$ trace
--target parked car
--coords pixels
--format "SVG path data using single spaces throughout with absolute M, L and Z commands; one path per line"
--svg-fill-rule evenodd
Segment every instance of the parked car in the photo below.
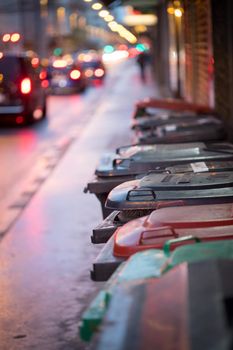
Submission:
M 39 119 L 43 119 L 46 115 L 46 85 L 44 79 L 46 76 L 42 79 L 40 78 L 39 57 L 31 57 L 25 54 L 5 54 L 1 53 L 0 60 L 0 122 L 13 122 L 17 124 L 29 124 Z
M 82 69 L 79 65 L 66 63 L 68 62 L 63 59 L 57 59 L 48 67 L 49 87 L 49 92 L 52 94 L 67 94 L 78 93 L 82 92 L 86 89 L 87 85 L 87 81 Z
M 106 70 L 104 65 L 101 59 L 92 59 L 90 60 L 81 62 L 81 66 L 84 71 L 84 73 L 89 82 L 89 83 L 96 82 L 102 82 L 104 79 L 106 74 Z

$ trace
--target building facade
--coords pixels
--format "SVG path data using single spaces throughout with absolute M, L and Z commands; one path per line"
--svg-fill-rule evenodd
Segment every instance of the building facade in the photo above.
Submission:
M 196 103 L 208 105 L 215 108 L 217 112 L 228 124 L 229 136 L 233 135 L 233 25 L 232 21 L 233 17 L 233 3 L 229 0 L 224 0 L 220 2 L 216 0 L 201 0 L 165 1 L 160 2 L 156 8 L 156 12 L 158 16 L 158 21 L 155 44 L 156 54 L 155 62 L 156 78 L 159 83 L 164 89 L 166 96 L 174 96 Z

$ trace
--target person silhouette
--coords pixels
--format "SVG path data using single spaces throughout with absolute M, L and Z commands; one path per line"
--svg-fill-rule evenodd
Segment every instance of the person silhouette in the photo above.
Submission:
M 137 62 L 140 70 L 140 76 L 142 81 L 145 82 L 146 80 L 146 66 L 148 65 L 150 60 L 149 61 L 149 56 L 147 52 L 144 51 L 140 53 L 137 58 Z

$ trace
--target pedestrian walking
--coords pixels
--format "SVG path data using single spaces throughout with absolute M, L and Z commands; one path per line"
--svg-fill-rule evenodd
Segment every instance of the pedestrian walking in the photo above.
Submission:
M 142 81 L 145 82 L 146 80 L 146 68 L 150 61 L 149 56 L 150 55 L 146 52 L 144 51 L 140 53 L 137 58 L 137 62 L 140 70 L 140 76 Z

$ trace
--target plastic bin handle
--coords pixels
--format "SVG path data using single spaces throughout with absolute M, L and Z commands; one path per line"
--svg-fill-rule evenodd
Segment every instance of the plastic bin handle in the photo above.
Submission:
M 170 240 L 177 238 L 178 238 L 178 234 L 177 234 L 172 226 L 164 226 L 162 227 L 158 227 L 149 229 L 142 231 L 140 237 L 139 241 L 139 245 L 145 245 L 147 242 L 148 241 L 155 239 L 165 238 L 169 238 L 170 236 Z
M 146 130 L 148 132 L 150 132 L 157 131 L 155 130 L 162 126 L 158 125 L 150 125 L 149 127 L 149 124 Z M 142 127 L 141 129 L 141 125 L 134 124 L 131 128 L 134 130 L 139 131 L 141 131 Z
M 151 196 L 155 201 L 156 197 L 156 193 L 151 189 L 146 189 L 148 188 L 142 189 L 144 188 L 140 189 L 136 189 L 138 188 L 131 190 L 128 191 L 126 198 L 127 201 L 130 201 L 132 197 L 145 197 L 149 197 Z M 133 196 L 133 193 L 135 193 L 135 195 Z
M 117 148 L 116 151 L 117 154 L 120 154 L 121 150 L 122 150 L 133 147 L 137 146 L 141 146 L 142 145 L 138 143 L 134 143 L 136 144 L 125 145 Z
M 128 158 L 115 158 L 114 160 L 113 158 L 112 165 L 114 168 L 118 166 L 124 161 L 126 162 L 127 161 L 129 162 L 132 161 Z
M 146 109 L 147 108 L 141 107 L 136 105 L 135 109 L 132 115 L 132 119 L 136 119 L 141 117 L 144 116 L 153 116 L 153 114 L 148 112 Z
M 194 241 L 195 243 L 199 243 L 201 242 L 200 238 L 199 238 L 195 236 L 189 235 L 191 236 L 186 236 L 179 238 L 171 239 L 166 242 L 163 247 L 164 254 L 168 256 L 170 255 L 171 251 L 171 245 L 175 244 L 184 243 L 191 241 Z

